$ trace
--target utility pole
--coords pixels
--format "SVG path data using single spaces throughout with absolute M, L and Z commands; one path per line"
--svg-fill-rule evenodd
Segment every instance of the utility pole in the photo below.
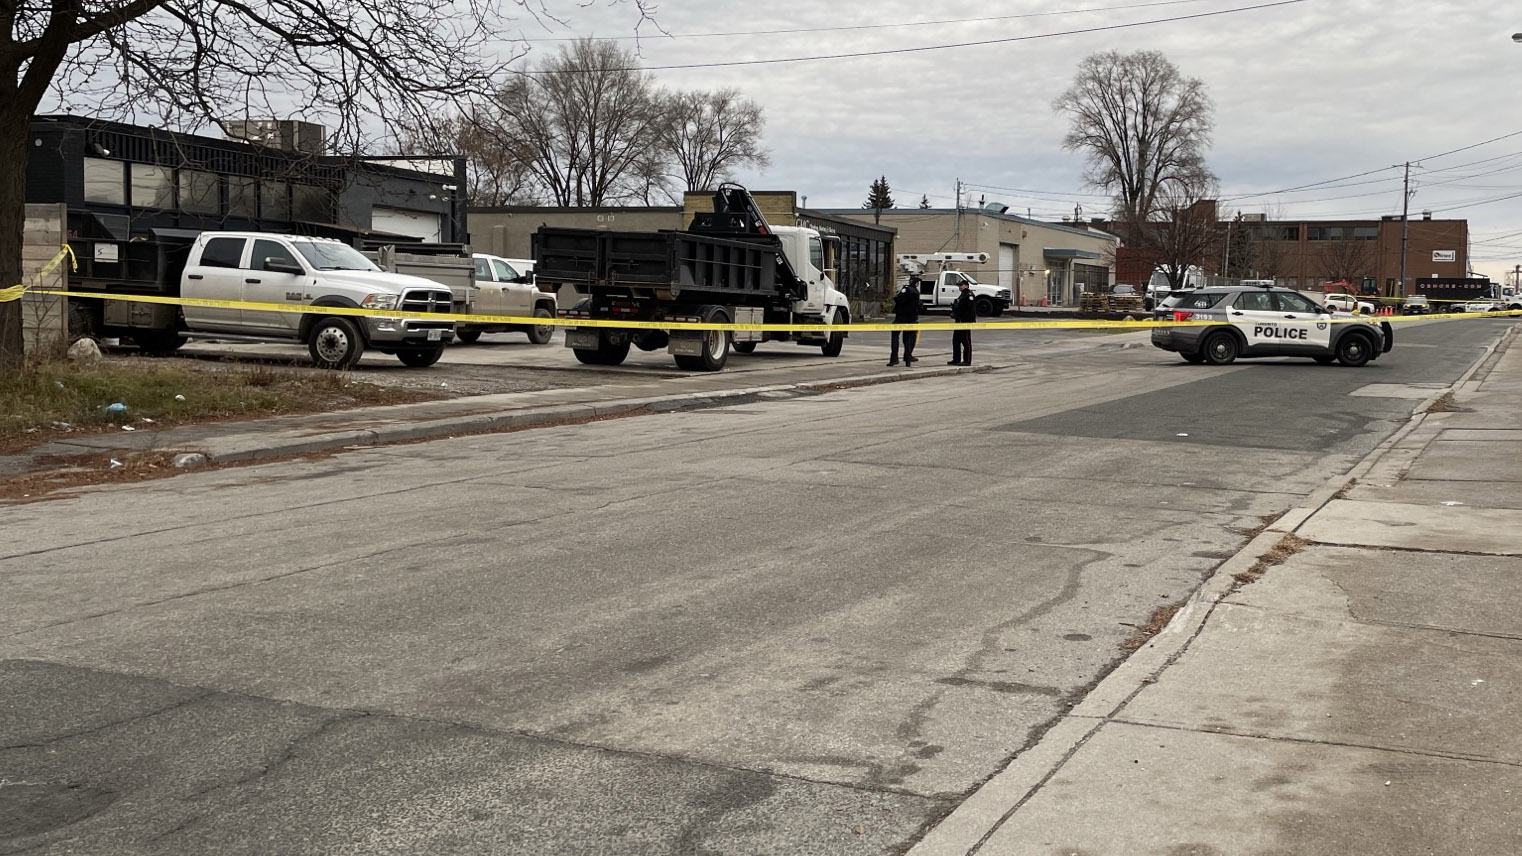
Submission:
M 1405 170 L 1403 186 L 1402 230 L 1399 271 L 1399 280 L 1397 284 L 1397 293 L 1388 296 L 1393 297 L 1405 297 L 1407 252 L 1409 229 L 1410 171 L 1411 163 L 1407 161 L 1404 166 Z
M 957 249 L 961 249 L 960 240 L 960 216 L 962 207 L 961 200 L 961 190 L 962 184 L 958 176 L 956 180 L 955 190 L 956 208 L 955 208 L 953 237 L 957 239 Z

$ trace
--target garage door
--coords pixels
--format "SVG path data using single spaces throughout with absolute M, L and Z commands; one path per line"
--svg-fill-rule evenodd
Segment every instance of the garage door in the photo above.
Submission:
M 998 269 L 998 284 L 1002 287 L 1009 288 L 1013 291 L 1017 276 L 1016 263 L 1016 245 L 1002 244 L 999 246 Z
M 394 234 L 411 236 L 427 242 L 440 242 L 441 219 L 439 214 L 433 213 L 378 207 L 372 208 L 372 229 Z

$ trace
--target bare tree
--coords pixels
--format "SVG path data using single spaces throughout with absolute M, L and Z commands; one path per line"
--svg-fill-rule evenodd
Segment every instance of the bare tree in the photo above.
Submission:
M 1155 248 L 1158 254 L 1158 268 L 1168 277 L 1171 287 L 1176 290 L 1184 287 L 1188 270 L 1192 267 L 1204 267 L 1219 245 L 1220 231 L 1215 202 L 1209 191 L 1213 186 L 1198 187 L 1173 183 L 1160 190 L 1155 201 L 1158 210 L 1154 220 L 1147 222 L 1145 229 L 1145 245 Z
M 679 185 L 686 191 L 712 190 L 721 182 L 733 179 L 733 170 L 748 166 L 764 167 L 770 164 L 770 157 L 762 145 L 763 115 L 760 106 L 753 101 L 743 98 L 737 89 L 727 88 L 715 92 L 681 91 L 662 96 L 657 108 L 662 116 L 656 137 L 669 158 Z
M 470 112 L 446 116 L 432 124 L 405 128 L 399 142 L 399 153 L 419 156 L 464 155 L 467 159 L 468 197 L 472 204 L 490 206 L 534 203 L 537 199 L 529 166 L 529 151 L 522 142 L 503 133 L 499 125 L 481 116 L 477 109 Z
M 657 162 L 659 147 L 653 145 L 660 127 L 660 113 L 649 75 L 639 71 L 636 55 L 608 40 L 581 39 L 562 49 L 537 70 L 515 75 L 498 93 L 484 119 L 504 139 L 520 141 L 526 148 L 529 170 L 552 203 L 562 206 L 597 206 L 650 195 L 650 177 L 660 172 Z
M 1159 211 L 1158 196 L 1171 185 L 1198 186 L 1212 178 L 1204 163 L 1204 150 L 1209 144 L 1213 124 L 1211 103 L 1202 80 L 1186 77 L 1159 51 L 1141 51 L 1128 54 L 1112 51 L 1090 55 L 1082 61 L 1071 87 L 1053 102 L 1054 109 L 1069 116 L 1070 124 L 1062 145 L 1067 149 L 1084 153 L 1088 163 L 1087 182 L 1113 195 L 1122 238 L 1135 245 L 1151 216 Z
M 494 2 L 470 0 L 209 0 L 0 0 L 0 284 L 20 282 L 29 122 L 47 97 L 58 108 L 188 130 L 249 118 L 301 118 L 328 125 L 335 148 L 358 152 L 387 129 L 437 113 L 446 102 L 492 91 L 512 56 L 493 58 L 504 27 Z M 22 358 L 20 306 L 14 301 L 0 305 L 0 367 L 18 367 Z M 515 0 L 519 7 L 540 11 L 539 0 Z
M 1347 282 L 1355 293 L 1365 276 L 1375 276 L 1375 255 L 1372 248 L 1372 241 L 1350 240 L 1328 241 L 1320 248 L 1319 259 L 1322 269 L 1330 280 L 1342 280 Z

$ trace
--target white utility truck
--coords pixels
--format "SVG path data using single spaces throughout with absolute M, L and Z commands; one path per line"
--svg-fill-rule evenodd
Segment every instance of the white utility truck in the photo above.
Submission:
M 1011 289 L 980 283 L 970 274 L 958 268 L 965 266 L 979 266 L 987 264 L 988 253 L 938 252 L 896 255 L 898 289 L 911 282 L 920 293 L 922 308 L 926 310 L 948 309 L 959 295 L 961 282 L 966 282 L 973 297 L 977 316 L 998 316 L 1011 307 Z

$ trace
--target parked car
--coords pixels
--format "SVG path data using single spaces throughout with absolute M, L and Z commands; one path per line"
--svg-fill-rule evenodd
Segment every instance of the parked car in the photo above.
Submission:
M 1374 302 L 1359 300 L 1351 295 L 1343 294 L 1327 294 L 1324 299 L 1324 304 L 1327 308 L 1347 312 L 1357 312 L 1363 314 L 1374 314 L 1376 308 Z
M 1426 296 L 1422 295 L 1407 295 L 1402 302 L 1402 314 L 1429 314 L 1432 310 L 1431 306 Z
M 1139 293 L 1134 285 L 1126 284 L 1116 284 L 1111 291 L 1112 296 L 1135 296 Z
M 1482 299 L 1484 300 L 1471 301 L 1461 305 L 1458 310 L 1467 313 L 1472 313 L 1504 311 L 1505 307 L 1501 301 L 1494 299 Z

